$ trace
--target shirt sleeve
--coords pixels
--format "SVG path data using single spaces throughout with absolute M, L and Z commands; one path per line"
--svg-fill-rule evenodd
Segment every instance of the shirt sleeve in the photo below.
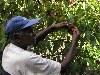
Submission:
M 32 72 L 37 73 L 41 73 L 46 75 L 53 74 L 51 75 L 56 75 L 60 74 L 61 66 L 61 64 L 60 63 L 49 59 L 43 58 L 41 56 L 34 54 L 33 53 L 30 57 L 30 59 L 29 57 L 25 63 L 25 67 Z

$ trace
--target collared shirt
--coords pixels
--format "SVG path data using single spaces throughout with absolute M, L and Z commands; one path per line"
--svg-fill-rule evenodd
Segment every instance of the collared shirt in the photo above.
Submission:
M 7 72 L 12 75 L 60 75 L 61 65 L 60 63 L 49 59 L 43 58 L 39 55 L 36 55 L 35 53 L 27 51 L 11 43 L 7 45 L 4 50 L 2 60 L 2 66 L 6 72 Z

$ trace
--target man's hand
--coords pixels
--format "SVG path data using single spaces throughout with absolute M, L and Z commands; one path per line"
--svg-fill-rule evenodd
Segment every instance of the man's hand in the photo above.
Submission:
M 59 28 L 68 28 L 68 22 L 66 21 L 64 22 L 59 23 L 55 24 L 54 22 L 51 26 L 53 26 L 51 27 L 56 29 Z
M 71 27 L 72 37 L 72 41 L 77 41 L 79 36 L 80 36 L 80 33 L 77 27 L 75 26 L 74 25 L 72 29 Z

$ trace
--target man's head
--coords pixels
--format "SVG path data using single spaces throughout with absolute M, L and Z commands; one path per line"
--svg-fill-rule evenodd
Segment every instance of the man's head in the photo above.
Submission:
M 11 39 L 11 41 L 18 44 L 22 46 L 27 46 L 33 44 L 35 41 L 35 36 L 34 38 L 35 34 L 33 31 L 32 26 L 37 24 L 38 22 L 39 24 L 39 19 L 31 19 L 31 20 L 21 16 L 17 16 L 15 17 L 14 17 L 10 20 L 8 21 L 5 29 L 6 33 L 9 35 L 9 39 Z

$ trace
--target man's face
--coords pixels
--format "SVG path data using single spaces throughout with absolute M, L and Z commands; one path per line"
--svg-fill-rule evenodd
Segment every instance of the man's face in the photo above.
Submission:
M 33 31 L 32 27 L 28 27 L 30 28 L 24 28 L 26 29 L 22 30 L 20 34 L 21 34 L 20 39 L 18 40 L 20 40 L 22 44 L 27 45 L 31 45 L 35 43 L 35 33 Z

